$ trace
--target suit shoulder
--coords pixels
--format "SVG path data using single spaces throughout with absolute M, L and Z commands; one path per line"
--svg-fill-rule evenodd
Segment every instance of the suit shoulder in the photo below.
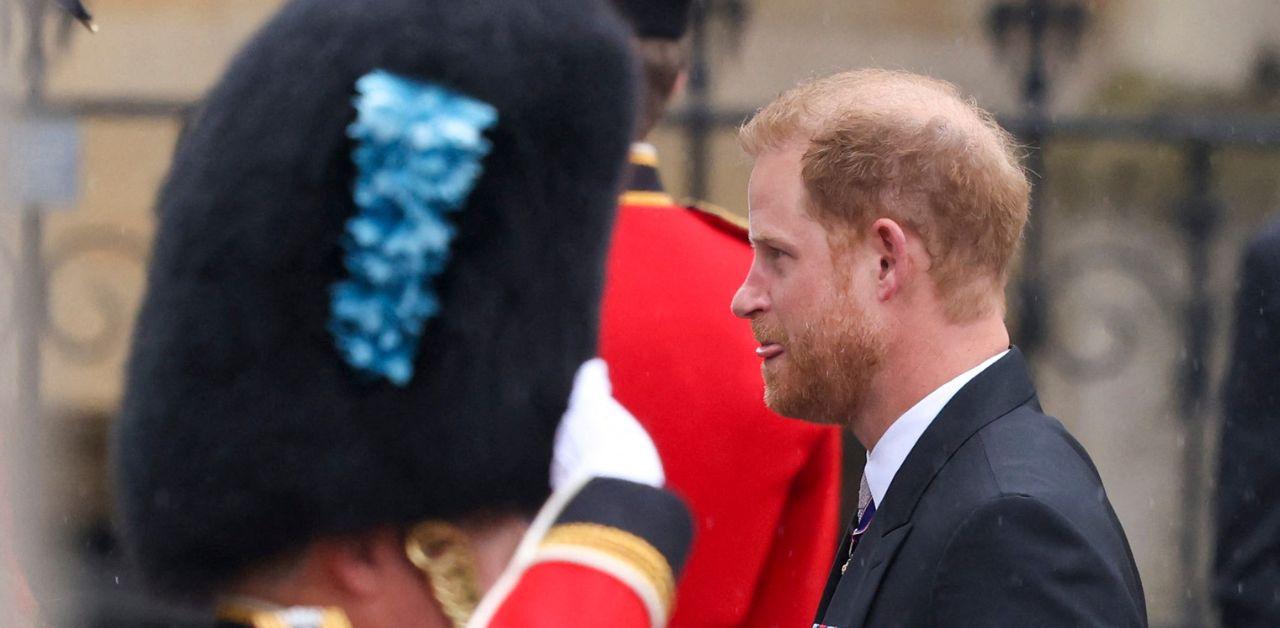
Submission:
M 999 493 L 1005 495 L 1027 495 L 1032 496 L 1074 494 L 1079 496 L 1092 495 L 1101 489 L 1101 480 L 1094 464 L 1083 447 L 1057 419 L 1046 415 L 1029 405 L 1024 405 L 984 427 L 973 441 L 981 448 Z
M 1026 523 L 1038 521 L 1049 521 L 1065 524 L 1066 519 L 1052 504 L 1038 496 L 1020 493 L 1003 493 L 991 497 L 978 504 L 968 512 L 956 531 L 957 537 L 973 530 L 989 530 L 1002 527 L 1011 522 L 1007 519 L 1012 513 L 1017 515 L 1011 523 Z
M 984 502 L 995 501 L 1014 496 L 1028 498 L 1065 517 L 1073 526 L 1087 531 L 1090 537 L 1099 539 L 1099 543 L 1114 543 L 1116 547 L 1127 547 L 1121 528 L 1096 467 L 1082 445 L 1071 436 L 1060 422 L 1029 406 L 1023 406 L 980 431 L 976 438 L 981 448 L 996 489 L 996 495 L 988 497 Z
M 1139 578 L 1119 526 L 1106 529 L 1083 525 L 1060 505 L 1042 497 L 1009 494 L 985 502 L 968 513 L 949 538 L 936 569 L 929 612 L 932 625 L 1146 626 L 1145 605 Z M 998 601 L 987 594 L 999 589 Z

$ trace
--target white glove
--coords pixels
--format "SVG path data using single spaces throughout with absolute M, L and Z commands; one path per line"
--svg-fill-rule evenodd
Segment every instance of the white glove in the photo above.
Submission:
M 583 363 L 577 371 L 568 406 L 556 433 L 550 476 L 551 487 L 554 491 L 579 476 L 610 477 L 660 487 L 666 482 L 661 461 L 651 437 L 634 417 L 612 397 L 607 365 L 603 359 L 595 358 Z

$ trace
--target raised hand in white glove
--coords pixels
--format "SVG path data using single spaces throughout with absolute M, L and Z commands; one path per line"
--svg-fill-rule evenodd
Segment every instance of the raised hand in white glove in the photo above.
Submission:
M 609 477 L 660 487 L 666 482 L 661 460 L 650 436 L 629 411 L 613 398 L 607 365 L 603 359 L 595 358 L 583 363 L 577 371 L 568 406 L 556 433 L 550 479 L 553 490 L 580 476 Z

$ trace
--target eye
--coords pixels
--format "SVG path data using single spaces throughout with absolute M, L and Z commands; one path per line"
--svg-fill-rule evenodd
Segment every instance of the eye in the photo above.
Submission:
M 755 241 L 751 243 L 755 251 L 755 256 L 757 260 L 770 266 L 776 266 L 785 258 L 791 258 L 795 257 L 785 250 L 777 247 L 767 241 Z

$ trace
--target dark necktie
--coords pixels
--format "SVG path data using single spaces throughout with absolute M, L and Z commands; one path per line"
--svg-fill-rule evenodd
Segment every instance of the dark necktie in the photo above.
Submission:
M 849 535 L 849 553 L 845 557 L 845 564 L 839 569 L 842 577 L 849 568 L 849 564 L 854 558 L 854 550 L 858 549 L 858 541 L 872 524 L 872 518 L 876 516 L 876 499 L 872 499 L 872 492 L 867 484 L 867 477 L 863 476 L 863 482 L 858 488 L 859 503 L 858 510 L 858 524 Z

